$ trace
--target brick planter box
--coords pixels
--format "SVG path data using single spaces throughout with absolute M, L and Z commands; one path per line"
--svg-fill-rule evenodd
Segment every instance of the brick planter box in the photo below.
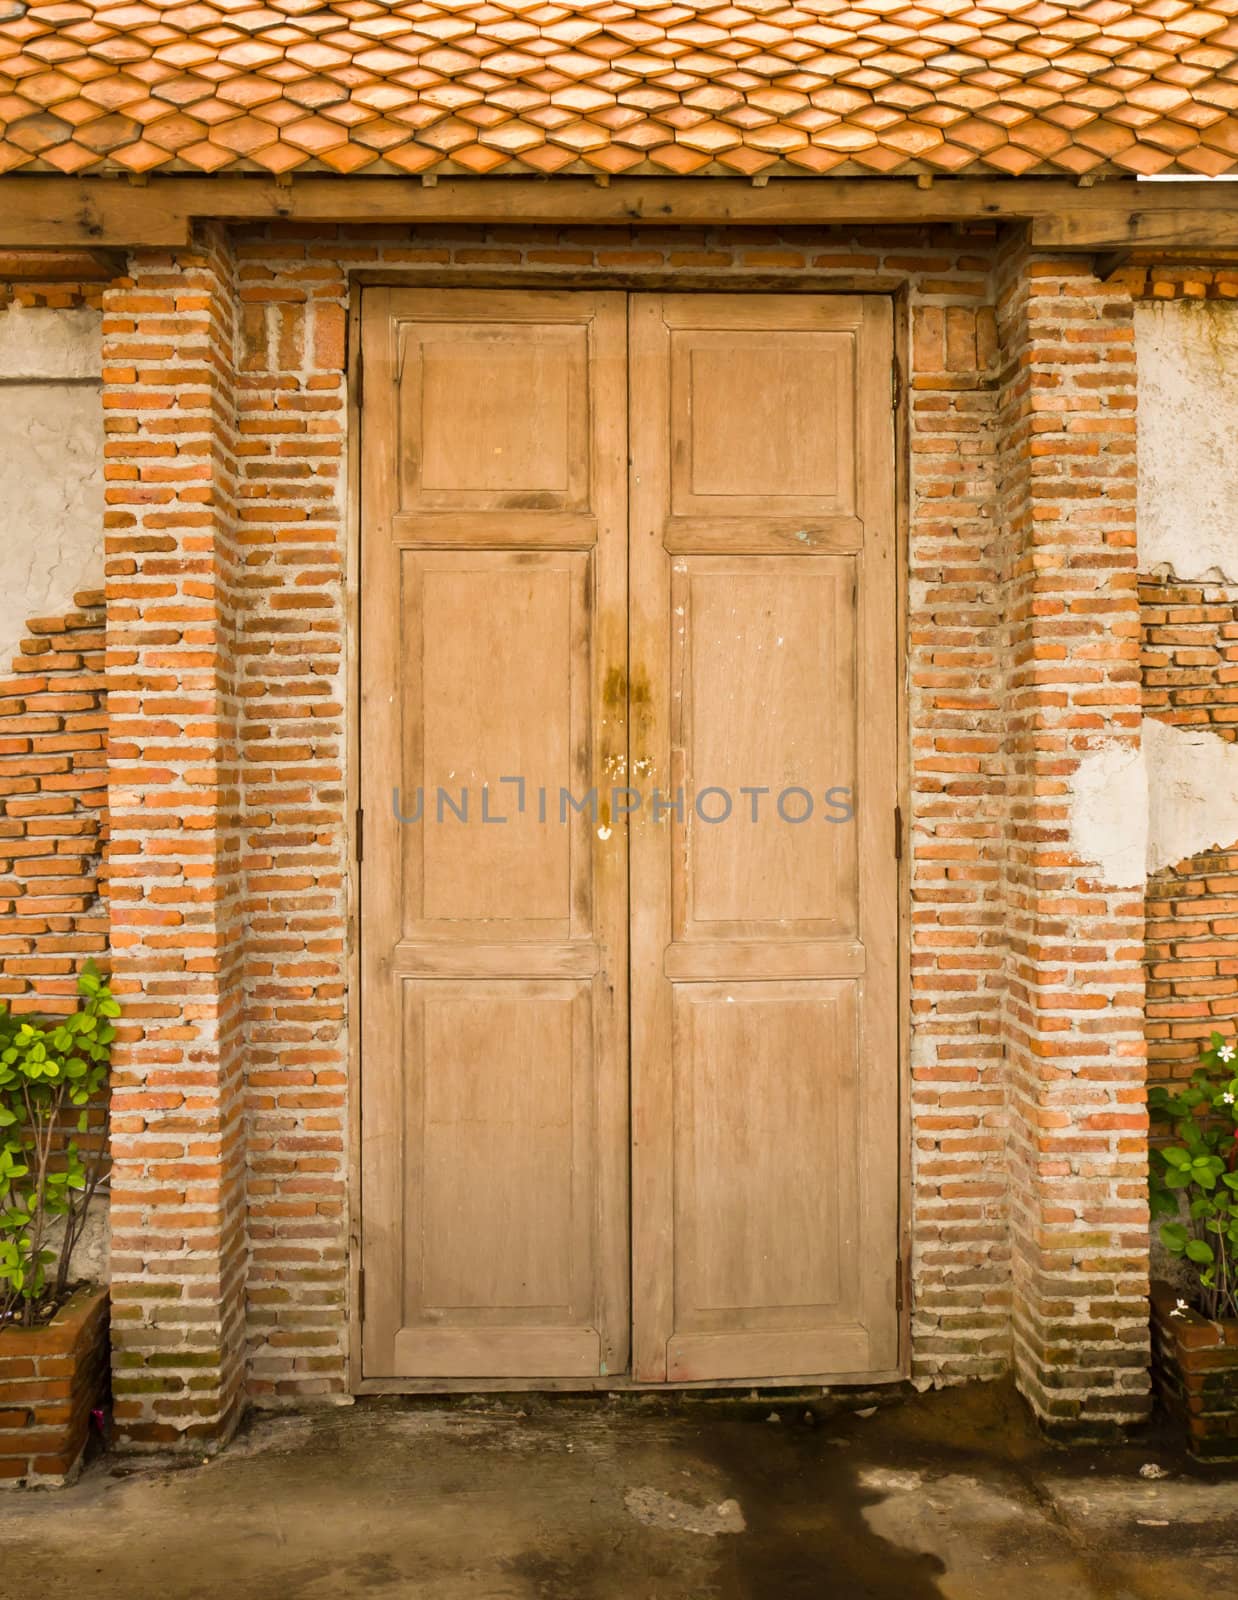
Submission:
M 1153 1370 L 1157 1387 L 1168 1410 L 1186 1423 L 1189 1451 L 1199 1459 L 1209 1461 L 1238 1460 L 1238 1320 L 1212 1322 L 1193 1310 L 1172 1316 L 1177 1300 L 1176 1292 L 1164 1283 L 1152 1285 Z
M 79 1467 L 89 1431 L 90 1413 L 105 1392 L 107 1382 L 108 1288 L 88 1285 L 76 1291 L 48 1326 L 28 1330 L 10 1326 L 0 1329 L 0 1487 L 36 1485 L 56 1486 L 70 1481 Z

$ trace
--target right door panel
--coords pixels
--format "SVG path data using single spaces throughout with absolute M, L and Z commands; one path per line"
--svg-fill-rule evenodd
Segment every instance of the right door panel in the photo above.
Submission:
M 897 866 L 895 852 L 897 657 L 890 304 L 874 296 L 634 296 L 631 317 L 631 741 L 633 778 L 649 797 L 632 826 L 632 930 L 634 1377 L 646 1382 L 858 1375 L 896 1370 L 898 1195 Z

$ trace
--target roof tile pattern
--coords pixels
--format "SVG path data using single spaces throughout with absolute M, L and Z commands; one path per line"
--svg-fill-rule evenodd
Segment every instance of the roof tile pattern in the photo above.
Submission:
M 0 0 L 0 171 L 265 172 L 689 174 L 1082 173 L 1224 173 L 1238 165 L 1238 0 L 1099 0 L 1073 5 L 1043 0 L 922 0 L 801 0 L 691 6 L 652 0 L 264 0 Z

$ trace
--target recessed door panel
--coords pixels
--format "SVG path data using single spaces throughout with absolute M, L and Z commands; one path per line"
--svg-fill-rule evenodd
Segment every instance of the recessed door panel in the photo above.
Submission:
M 851 330 L 828 331 L 803 326 L 774 329 L 679 327 L 669 330 L 671 397 L 671 511 L 712 517 L 849 516 L 855 512 L 854 402 L 855 398 L 855 336 Z
M 673 1061 L 675 1109 L 675 1332 L 668 1346 L 667 1377 L 682 1381 L 749 1376 L 756 1360 L 767 1378 L 820 1371 L 823 1329 L 835 1345 L 854 1346 L 863 1335 L 855 1314 L 860 1278 L 857 1161 L 865 1133 L 854 1065 L 858 1047 L 855 981 L 832 983 L 679 984 L 673 989 Z
M 400 512 L 459 510 L 589 509 L 588 328 L 583 322 L 531 321 L 407 321 L 401 327 L 398 351 L 400 400 Z
M 409 938 L 547 937 L 565 940 L 588 926 L 591 897 L 591 847 L 587 816 L 572 812 L 559 824 L 558 795 L 588 790 L 590 733 L 588 695 L 593 566 L 592 553 L 403 549 L 401 553 L 401 622 L 407 643 L 399 711 L 403 765 L 399 813 L 410 821 L 399 833 L 404 880 L 403 927 Z M 555 801 L 552 819 L 542 818 L 536 795 L 543 788 Z
M 826 556 L 676 556 L 672 563 L 671 709 L 674 777 L 698 802 L 686 810 L 674 881 L 676 938 L 840 936 L 857 928 L 856 828 L 850 826 L 855 787 L 854 656 L 855 559 Z
M 575 1375 L 595 1376 L 602 1355 L 595 1315 L 596 1084 L 589 983 L 516 980 L 411 980 L 403 981 L 404 1137 L 409 1169 L 419 1177 L 406 1202 L 397 1357 L 447 1374 L 469 1341 L 480 1351 L 493 1336 L 488 1362 L 491 1375 L 520 1375 L 521 1366 L 555 1357 L 550 1376 L 566 1364 Z

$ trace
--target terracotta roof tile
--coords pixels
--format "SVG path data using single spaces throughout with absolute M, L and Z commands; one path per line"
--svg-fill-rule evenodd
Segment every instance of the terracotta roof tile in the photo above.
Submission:
M 1078 5 L 1049 0 L 922 0 L 812 0 L 681 6 L 654 0 L 268 0 L 52 0 L 44 5 L 5 0 L 0 11 L 0 171 L 213 172 L 219 170 L 417 172 L 764 172 L 1162 172 L 1219 175 L 1238 166 L 1238 0 L 1096 0 Z

